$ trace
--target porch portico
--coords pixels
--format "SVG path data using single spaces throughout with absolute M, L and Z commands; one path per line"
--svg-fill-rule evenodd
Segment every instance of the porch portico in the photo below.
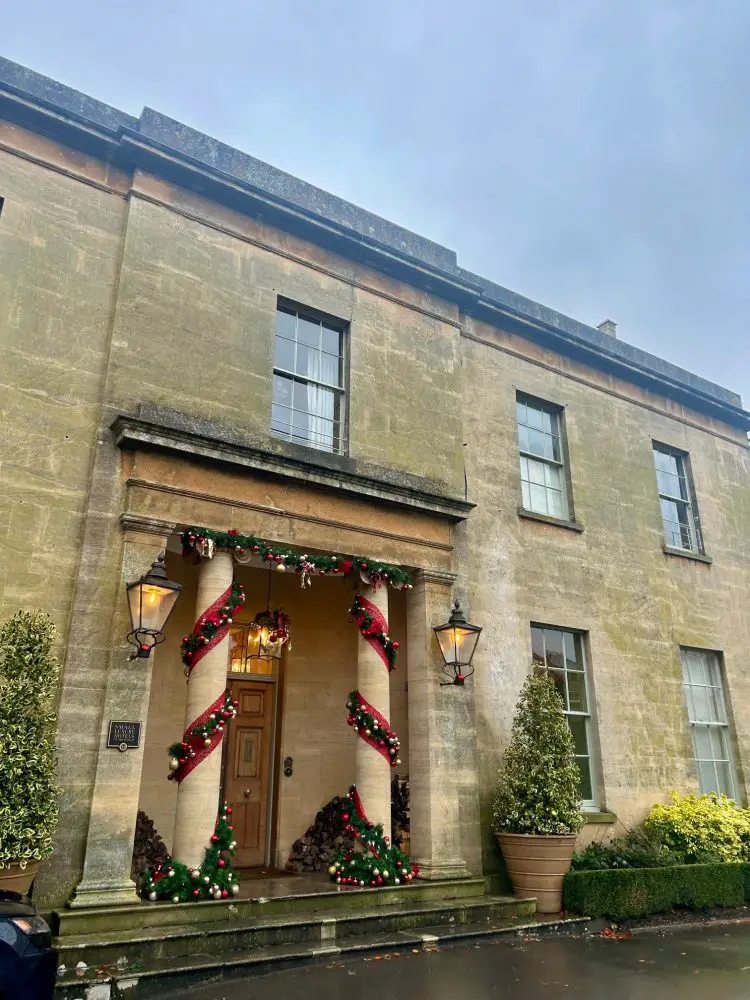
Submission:
M 196 596 L 201 570 L 180 555 L 179 531 L 192 524 L 253 534 L 297 551 L 343 555 L 360 553 L 385 562 L 414 568 L 412 591 L 385 590 L 391 635 L 400 642 L 399 664 L 390 677 L 377 657 L 368 665 L 357 628 L 347 620 L 354 593 L 354 577 L 317 577 L 304 589 L 297 574 L 272 572 L 272 607 L 283 607 L 291 619 L 292 642 L 277 669 L 260 671 L 239 652 L 244 626 L 266 605 L 269 571 L 259 566 L 234 565 L 234 577 L 246 590 L 245 610 L 233 624 L 227 678 L 232 691 L 241 694 L 238 719 L 229 724 L 223 743 L 222 783 L 224 794 L 236 803 L 235 827 L 240 864 L 259 864 L 284 869 L 292 843 L 305 832 L 321 806 L 356 782 L 367 788 L 367 766 L 376 760 L 382 766 L 371 787 L 388 789 L 391 775 L 387 763 L 359 740 L 345 723 L 348 693 L 377 677 L 378 697 L 402 743 L 399 775 L 410 782 L 411 855 L 425 879 L 461 878 L 468 874 L 467 858 L 479 859 L 478 804 L 456 764 L 474 757 L 471 690 L 440 689 L 440 654 L 431 628 L 448 617 L 453 583 L 453 526 L 460 516 L 454 505 L 438 511 L 395 488 L 390 496 L 359 495 L 298 478 L 206 466 L 202 463 L 123 439 L 127 472 L 122 529 L 122 603 L 126 584 L 141 574 L 163 547 L 167 550 L 167 573 L 184 587 L 168 626 L 166 641 L 144 662 L 128 664 L 121 644 L 126 632 L 124 607 L 114 616 L 114 650 L 104 693 L 102 735 L 110 719 L 142 721 L 141 747 L 124 753 L 100 749 L 82 880 L 71 903 L 75 908 L 139 902 L 130 872 L 137 809 L 148 814 L 171 851 L 180 839 L 177 782 L 168 781 L 168 745 L 180 739 L 185 725 L 187 688 L 178 646 L 196 620 Z

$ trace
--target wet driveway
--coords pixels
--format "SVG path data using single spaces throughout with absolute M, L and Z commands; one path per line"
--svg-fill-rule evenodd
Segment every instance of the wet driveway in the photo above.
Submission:
M 186 1000 L 291 1000 L 453 1000 L 486 1000 L 574 997 L 578 1000 L 672 1000 L 750 1000 L 750 924 L 688 930 L 666 935 L 650 933 L 623 940 L 593 938 L 560 938 L 531 941 L 486 941 L 433 952 L 390 954 L 283 971 L 252 979 L 203 986 L 180 992 Z

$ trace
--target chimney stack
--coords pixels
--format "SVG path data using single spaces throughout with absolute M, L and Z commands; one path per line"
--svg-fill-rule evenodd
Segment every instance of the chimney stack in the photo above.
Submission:
M 601 323 L 596 328 L 603 333 L 616 338 L 617 336 L 617 324 L 610 319 L 607 319 Z

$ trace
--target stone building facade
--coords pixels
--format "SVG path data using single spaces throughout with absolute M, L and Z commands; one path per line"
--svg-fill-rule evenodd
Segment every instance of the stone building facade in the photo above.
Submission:
M 1 613 L 36 605 L 52 611 L 61 636 L 60 747 L 61 820 L 55 853 L 41 876 L 40 892 L 51 905 L 136 901 L 129 875 L 136 810 L 145 809 L 171 847 L 174 841 L 178 790 L 166 777 L 166 749 L 183 731 L 187 691 L 178 642 L 194 623 L 200 570 L 180 556 L 179 534 L 189 524 L 241 531 L 299 551 L 364 555 L 411 570 L 414 590 L 389 592 L 387 613 L 402 654 L 390 681 L 390 716 L 402 739 L 401 773 L 409 777 L 412 805 L 411 849 L 427 878 L 494 871 L 498 859 L 488 823 L 492 786 L 522 681 L 534 657 L 546 659 L 565 694 L 583 768 L 588 838 L 615 822 L 631 823 L 670 791 L 720 787 L 744 800 L 750 741 L 747 593 L 750 589 L 750 418 L 737 395 L 617 340 L 611 325 L 592 329 L 460 268 L 453 252 L 342 201 L 149 109 L 133 117 L 0 59 L 0 347 L 3 373 Z M 356 748 L 342 705 L 357 681 L 359 638 L 346 620 L 353 587 L 347 578 L 315 579 L 308 589 L 292 574 L 273 574 L 273 597 L 292 617 L 292 647 L 273 681 L 273 730 L 256 862 L 281 866 L 319 807 L 357 778 Z M 164 549 L 168 574 L 185 586 L 161 645 L 146 662 L 129 662 L 126 589 Z M 464 687 L 440 687 L 440 658 L 431 627 L 447 619 L 454 597 L 484 629 L 471 678 Z M 235 569 L 249 596 L 236 633 L 266 601 L 269 573 L 253 564 Z M 293 372 L 305 345 L 303 325 L 318 327 L 332 367 Z M 141 720 L 142 745 L 125 753 L 105 747 L 109 720 Z

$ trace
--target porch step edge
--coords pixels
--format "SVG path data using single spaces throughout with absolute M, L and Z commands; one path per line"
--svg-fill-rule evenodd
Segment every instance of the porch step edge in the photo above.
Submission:
M 303 965 L 329 961 L 333 958 L 362 955 L 380 951 L 402 951 L 415 948 L 427 950 L 442 944 L 460 943 L 471 939 L 574 933 L 584 931 L 589 921 L 588 917 L 551 917 L 526 920 L 520 923 L 463 925 L 460 930 L 444 926 L 343 939 L 339 946 L 322 942 L 318 947 L 280 946 L 246 952 L 231 952 L 223 955 L 166 961 L 159 967 L 143 970 L 134 969 L 114 970 L 109 974 L 66 978 L 58 982 L 56 996 L 60 1000 L 82 1000 L 92 985 L 128 983 L 126 996 L 131 1000 L 169 1000 L 164 988 L 180 989 L 203 982 L 224 982 L 238 977 L 243 970 L 268 971 L 279 965 L 299 964 Z

